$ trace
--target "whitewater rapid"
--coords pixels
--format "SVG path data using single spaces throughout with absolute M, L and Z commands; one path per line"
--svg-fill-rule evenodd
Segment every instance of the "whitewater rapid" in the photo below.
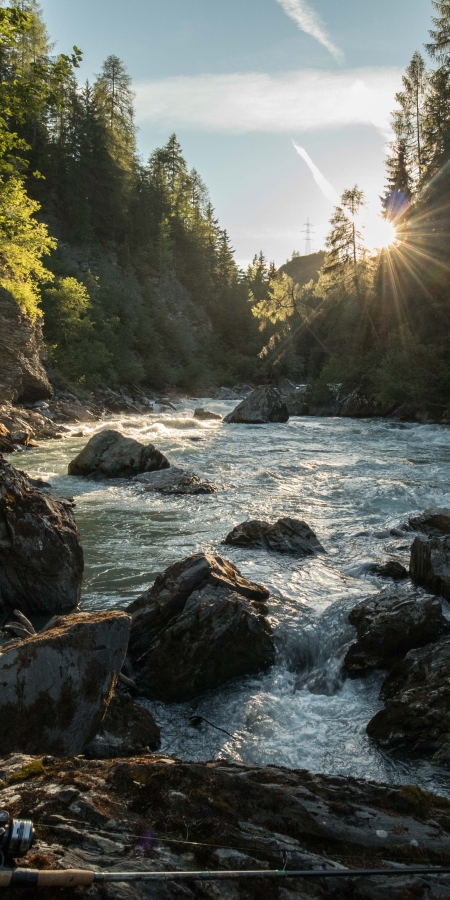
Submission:
M 401 526 L 409 516 L 431 506 L 450 506 L 450 431 L 449 427 L 402 424 L 384 420 L 293 418 L 288 423 L 263 426 L 225 425 L 217 421 L 200 422 L 192 417 L 196 405 L 225 415 L 235 404 L 204 400 L 182 402 L 176 411 L 137 417 L 117 416 L 89 427 L 75 425 L 63 441 L 49 441 L 33 451 L 11 457 L 12 464 L 50 482 L 55 493 L 76 498 L 75 513 L 84 549 L 86 566 L 82 606 L 88 610 L 125 606 L 153 582 L 157 573 L 184 557 L 204 549 L 228 557 L 249 579 L 262 582 L 271 589 L 270 614 L 276 637 L 278 662 L 268 674 L 235 682 L 192 703 L 169 706 L 159 703 L 148 704 L 162 729 L 162 751 L 187 759 L 229 758 L 253 764 L 272 764 L 395 782 L 412 782 L 450 795 L 450 774 L 432 765 L 392 761 L 369 742 L 364 726 L 381 706 L 378 695 L 383 673 L 359 681 L 342 678 L 341 660 L 354 631 L 347 621 L 348 610 L 362 599 L 386 587 L 395 590 L 393 583 L 367 573 L 370 564 L 393 556 L 408 566 L 411 536 L 391 537 L 390 528 Z M 219 484 L 218 494 L 192 497 L 165 497 L 141 492 L 127 481 L 99 482 L 66 476 L 68 462 L 79 452 L 93 432 L 108 427 L 118 428 L 125 434 L 156 445 L 173 463 Z M 247 518 L 274 520 L 281 516 L 301 517 L 313 528 L 328 553 L 301 561 L 263 551 L 220 546 L 229 529 Z M 233 738 L 205 724 L 195 729 L 188 720 L 199 714 L 229 732 Z M 408 582 L 401 590 L 414 590 Z

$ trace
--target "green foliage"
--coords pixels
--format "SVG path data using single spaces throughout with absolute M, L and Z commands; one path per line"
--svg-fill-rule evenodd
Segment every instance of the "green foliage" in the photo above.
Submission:
M 40 205 L 26 195 L 22 178 L 13 175 L 6 181 L 0 177 L 0 284 L 11 292 L 21 307 L 33 318 L 39 313 L 39 284 L 51 280 L 51 273 L 43 266 L 42 257 L 49 254 L 56 244 L 48 235 L 47 227 L 33 218 Z

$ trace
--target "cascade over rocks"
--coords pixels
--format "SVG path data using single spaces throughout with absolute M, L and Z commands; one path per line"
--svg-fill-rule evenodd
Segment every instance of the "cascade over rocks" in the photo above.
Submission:
M 53 391 L 42 361 L 44 351 L 41 320 L 32 321 L 22 310 L 8 291 L 0 286 L 0 403 L 25 401 L 30 402 L 50 398 Z
M 450 534 L 445 536 L 432 538 L 416 537 L 411 548 L 410 573 L 413 581 L 426 588 L 433 593 L 442 595 L 445 599 L 450 600 Z
M 139 473 L 156 471 L 162 469 L 169 468 L 170 464 L 165 456 L 152 444 L 144 445 L 133 439 L 125 437 L 121 433 L 114 430 L 109 429 L 94 434 L 87 444 L 76 458 L 69 463 L 68 474 L 75 476 L 90 476 L 104 478 L 111 478 L 128 477 Z
M 277 389 L 267 385 L 264 385 L 257 388 L 236 407 L 234 411 L 226 416 L 223 421 L 227 423 L 257 424 L 278 423 L 286 423 L 290 417 L 286 403 Z
M 304 521 L 286 517 L 278 520 L 273 524 L 259 520 L 250 520 L 237 525 L 226 537 L 223 543 L 237 546 L 263 548 L 274 552 L 306 556 L 312 555 L 317 552 L 326 552 L 315 534 Z
M 373 669 L 389 669 L 394 665 L 411 649 L 421 647 L 450 633 L 450 624 L 443 615 L 441 601 L 434 597 L 402 594 L 383 593 L 377 596 L 368 598 L 357 604 L 351 611 L 348 618 L 357 631 L 358 640 L 349 648 L 344 661 L 345 670 L 355 677 L 362 675 Z
M 222 884 L 207 882 L 100 884 L 76 888 L 75 896 L 89 900 L 236 900 L 387 900 L 436 900 L 449 896 L 450 876 L 410 876 L 407 865 L 450 865 L 450 801 L 412 786 L 383 785 L 361 779 L 269 767 L 248 766 L 222 759 L 206 763 L 178 761 L 164 756 L 146 756 L 102 762 L 76 758 L 62 760 L 18 755 L 0 760 L 0 778 L 6 783 L 1 793 L 2 803 L 15 817 L 25 814 L 36 822 L 36 843 L 22 864 L 42 868 L 73 868 L 135 872 L 234 869 L 261 870 L 258 881 L 234 880 Z M 264 880 L 264 869 L 330 869 L 358 865 L 376 869 L 388 864 L 405 867 L 396 878 L 323 879 L 315 881 L 293 880 Z M 44 891 L 49 900 L 64 896 L 59 888 Z
M 439 763 L 450 766 L 450 639 L 446 638 L 440 642 L 410 651 L 405 658 L 394 667 L 383 684 L 380 697 L 386 701 L 385 708 L 376 714 L 367 726 L 367 732 L 385 751 L 394 751 L 432 758 Z
M 160 730 L 150 712 L 138 704 L 129 694 L 116 690 L 108 707 L 99 732 L 86 748 L 86 756 L 91 759 L 107 759 L 134 756 L 140 753 L 157 750 L 160 746 Z
M 0 619 L 9 612 L 17 608 L 26 614 L 56 614 L 76 608 L 79 602 L 83 570 L 83 553 L 71 503 L 36 488 L 26 474 L 17 470 L 1 457 L 0 462 Z
M 138 690 L 146 697 L 170 702 L 187 700 L 207 690 L 216 688 L 228 680 L 267 669 L 274 661 L 274 643 L 272 630 L 266 618 L 269 592 L 265 587 L 248 581 L 230 562 L 220 557 L 207 554 L 197 554 L 171 566 L 158 576 L 153 586 L 127 608 L 133 618 L 129 649 L 135 672 Z
M 166 495 L 179 495 L 190 494 L 194 495 L 215 493 L 218 489 L 214 483 L 206 481 L 202 481 L 200 477 L 194 473 L 187 472 L 177 467 L 169 467 L 171 468 L 160 471 L 148 473 L 143 473 L 134 477 L 132 481 L 141 485 L 141 492 L 154 492 Z
M 92 614 L 78 613 L 58 619 L 53 628 L 19 642 L 0 653 L 0 744 L 4 752 L 47 753 L 62 756 L 81 753 L 97 733 L 107 708 L 125 657 L 130 629 L 130 617 L 119 610 Z

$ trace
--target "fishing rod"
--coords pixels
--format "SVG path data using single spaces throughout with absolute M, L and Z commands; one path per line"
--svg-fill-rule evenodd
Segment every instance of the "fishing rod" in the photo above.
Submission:
M 35 832 L 33 824 L 30 820 L 16 820 L 11 818 L 7 810 L 0 810 L 0 888 L 17 887 L 54 887 L 71 888 L 101 883 L 113 883 L 193 881 L 217 881 L 271 879 L 299 879 L 380 877 L 397 877 L 417 875 L 433 876 L 450 874 L 450 867 L 411 866 L 392 869 L 352 869 L 340 868 L 296 870 L 264 870 L 209 871 L 123 872 L 103 872 L 79 869 L 55 870 L 42 870 L 19 868 L 8 868 L 4 866 L 5 860 L 15 857 L 24 857 L 35 841 Z
M 450 866 L 437 868 L 421 866 L 395 869 L 349 869 L 268 870 L 205 871 L 127 872 L 95 872 L 90 870 L 72 869 L 64 870 L 0 869 L 0 887 L 60 887 L 71 888 L 102 883 L 112 883 L 194 881 L 217 881 L 271 879 L 299 879 L 385 877 L 402 877 L 415 875 L 434 876 L 450 874 Z

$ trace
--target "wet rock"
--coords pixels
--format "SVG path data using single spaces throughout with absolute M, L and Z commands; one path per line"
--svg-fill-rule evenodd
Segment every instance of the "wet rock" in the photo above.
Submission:
M 59 400 L 49 404 L 46 414 L 51 416 L 52 420 L 59 422 L 76 423 L 81 422 L 92 423 L 100 417 L 92 412 L 78 400 L 71 400 L 67 401 Z
M 402 580 L 408 578 L 408 571 L 403 565 L 396 560 L 389 560 L 383 564 L 374 564 L 369 568 L 370 573 L 376 575 L 387 578 L 390 578 L 396 581 Z
M 376 714 L 367 727 L 367 733 L 385 750 L 432 758 L 450 766 L 450 730 L 449 726 L 450 704 L 450 638 L 438 642 L 409 652 L 406 657 L 393 668 L 382 687 L 381 698 L 386 701 L 385 708 Z
M 344 660 L 344 666 L 347 672 L 356 677 L 376 668 L 387 669 L 391 668 L 411 649 L 421 647 L 450 633 L 450 624 L 443 615 L 441 602 L 435 597 L 400 594 L 383 593 L 378 596 L 370 597 L 356 605 L 349 614 L 349 621 L 356 628 L 358 639 L 349 649 Z
M 133 618 L 129 651 L 135 669 L 137 686 L 144 696 L 169 702 L 185 700 L 219 686 L 230 679 L 267 669 L 274 660 L 274 646 L 272 630 L 266 618 L 268 592 L 266 588 L 250 582 L 227 560 L 207 554 L 197 554 L 171 566 L 156 578 L 155 584 L 128 608 Z
M 4 460 L 0 458 L 0 615 L 18 608 L 27 615 L 41 613 L 55 614 L 74 609 L 79 602 L 83 570 L 83 554 L 71 502 L 53 497 L 46 491 L 36 489 L 26 474 L 15 469 Z
M 340 415 L 343 417 L 367 418 L 386 415 L 390 410 L 385 409 L 375 398 L 362 387 L 355 390 L 343 400 L 340 409 Z
M 290 418 L 291 417 L 308 415 L 310 410 L 309 402 L 309 398 L 306 385 L 296 385 L 288 379 L 283 377 L 278 380 L 276 386 L 287 406 Z
M 446 534 L 450 534 L 450 508 L 431 508 L 426 510 L 421 515 L 410 517 L 408 523 L 404 526 L 404 530 L 411 531 L 418 531 L 430 536 L 440 536 Z
M 290 417 L 300 417 L 310 415 L 310 405 L 305 399 L 304 393 L 296 392 L 288 395 L 284 395 L 284 400 L 286 404 L 288 411 Z
M 156 471 L 162 469 L 169 468 L 170 464 L 164 455 L 152 444 L 144 445 L 133 439 L 125 437 L 119 432 L 112 430 L 104 430 L 94 435 L 76 458 L 69 465 L 67 474 L 77 476 L 90 476 L 108 478 L 128 477 L 139 473 Z
M 222 416 L 209 410 L 202 408 L 196 408 L 194 412 L 194 418 L 204 421 L 213 420 L 222 420 Z
M 160 730 L 150 712 L 134 701 L 130 695 L 116 690 L 109 705 L 100 730 L 93 740 L 86 749 L 86 756 L 91 759 L 107 759 L 132 756 L 143 753 L 157 750 L 160 746 Z
M 8 453 L 13 452 L 15 448 L 13 440 L 12 440 L 10 431 L 0 422 L 0 453 Z
M 305 556 L 313 555 L 317 552 L 326 552 L 318 539 L 306 522 L 286 517 L 278 520 L 272 524 L 265 521 L 251 520 L 244 522 L 235 527 L 225 538 L 224 543 L 237 546 L 263 548 L 274 552 Z
M 44 350 L 41 318 L 33 321 L 23 312 L 10 293 L 3 288 L 0 288 L 0 332 L 2 341 L 1 347 L 0 384 L 0 403 L 31 401 L 52 397 L 53 391 L 43 364 Z
M 4 752 L 47 753 L 62 756 L 81 753 L 97 732 L 108 705 L 125 657 L 130 627 L 130 617 L 122 612 L 110 611 L 95 614 L 78 613 L 58 619 L 53 628 L 24 640 L 0 653 L 0 743 Z
M 229 423 L 262 424 L 273 423 L 271 422 L 283 423 L 287 422 L 289 418 L 289 413 L 286 404 L 278 390 L 270 386 L 265 385 L 257 388 L 237 406 L 235 410 L 224 418 L 224 422 Z
M 9 404 L 3 404 L 0 408 L 0 422 L 10 433 L 21 434 L 22 438 L 21 443 L 26 444 L 33 440 L 59 439 L 66 428 L 62 425 L 55 425 L 47 416 L 40 412 L 22 407 L 16 407 Z
M 16 817 L 25 813 L 36 822 L 36 845 L 23 861 L 26 866 L 123 871 L 186 871 L 251 868 L 261 870 L 263 876 L 256 881 L 234 880 L 223 884 L 203 882 L 104 884 L 76 888 L 76 896 L 90 900 L 199 900 L 345 900 L 427 900 L 449 896 L 449 877 L 429 875 L 425 879 L 408 874 L 407 866 L 427 863 L 447 866 L 450 861 L 450 801 L 412 786 L 383 785 L 361 779 L 318 775 L 271 766 L 266 768 L 219 760 L 207 763 L 190 763 L 156 755 L 104 762 L 81 759 L 56 760 L 15 756 L 14 761 L 0 759 L 0 773 L 14 770 L 2 793 L 2 801 Z M 373 868 L 383 865 L 405 866 L 398 878 L 325 879 L 318 881 L 264 880 L 264 869 L 339 869 L 357 864 Z M 60 889 L 45 890 L 51 900 L 61 895 Z
M 450 535 L 438 538 L 416 537 L 411 547 L 410 570 L 411 577 L 414 582 L 428 589 L 433 593 L 441 595 L 450 601 Z
M 194 495 L 215 493 L 218 489 L 214 483 L 202 480 L 198 475 L 188 472 L 176 467 L 172 467 L 158 472 L 144 473 L 133 478 L 133 481 L 140 484 L 142 492 L 154 492 L 166 495 L 180 495 L 189 494 Z
M 235 391 L 229 388 L 221 387 L 216 389 L 214 393 L 214 398 L 218 400 L 225 401 L 232 401 L 240 399 L 240 395 Z

